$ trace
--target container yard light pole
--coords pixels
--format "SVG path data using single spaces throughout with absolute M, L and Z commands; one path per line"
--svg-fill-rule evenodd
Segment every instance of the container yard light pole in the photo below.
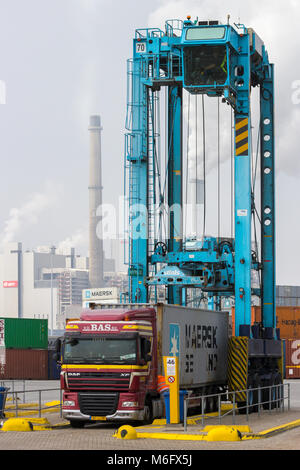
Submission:
M 56 247 L 54 246 L 53 245 L 50 249 L 50 258 L 51 276 L 51 284 L 50 282 L 51 290 L 50 311 L 50 327 L 51 325 L 50 332 L 51 336 L 53 336 L 53 256 L 55 253 Z

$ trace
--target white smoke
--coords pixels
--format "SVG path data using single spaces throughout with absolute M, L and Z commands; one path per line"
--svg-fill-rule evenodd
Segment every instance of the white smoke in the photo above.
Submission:
M 31 195 L 26 202 L 25 202 L 18 207 L 13 208 L 10 210 L 8 219 L 4 222 L 4 227 L 0 236 L 0 245 L 2 249 L 7 243 L 14 241 L 19 237 L 20 237 L 23 231 L 37 224 L 41 215 L 48 209 L 53 206 L 58 202 L 59 188 L 57 185 L 50 182 L 45 183 L 45 192 L 37 192 Z
M 81 228 L 77 230 L 73 233 L 73 234 L 67 237 L 63 240 L 58 243 L 57 248 L 57 252 L 63 254 L 71 248 L 75 248 L 78 252 L 78 250 L 82 250 L 87 251 L 88 243 L 88 230 L 86 229 Z

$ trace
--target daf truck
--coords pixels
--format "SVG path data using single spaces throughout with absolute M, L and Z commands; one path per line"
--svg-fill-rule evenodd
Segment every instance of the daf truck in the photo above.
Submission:
M 128 422 L 134 421 L 149 422 L 153 419 L 165 416 L 165 401 L 158 389 L 158 377 L 164 376 L 163 363 L 163 356 L 177 356 L 179 360 L 179 388 L 188 392 L 190 397 L 217 393 L 225 387 L 227 382 L 228 326 L 228 313 L 210 311 L 171 305 L 136 305 L 112 305 L 112 309 L 104 305 L 99 309 L 84 309 L 78 320 L 69 321 L 66 325 L 65 333 L 57 348 L 57 357 L 61 364 L 61 386 L 63 390 L 63 417 L 69 421 L 72 427 L 81 427 L 93 421 Z M 206 411 L 212 411 L 216 403 L 205 401 Z M 190 400 L 190 404 L 198 407 L 202 400 Z

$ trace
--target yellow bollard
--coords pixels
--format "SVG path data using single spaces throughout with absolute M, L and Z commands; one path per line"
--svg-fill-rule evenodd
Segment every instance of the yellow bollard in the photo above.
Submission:
M 137 433 L 134 427 L 127 425 L 123 425 L 125 426 L 122 426 L 115 432 L 114 437 L 118 438 L 119 439 L 137 439 Z
M 12 431 L 16 431 L 20 432 L 20 431 L 24 432 L 33 431 L 33 427 L 32 423 L 28 419 L 20 418 L 11 418 L 4 422 L 4 423 L 1 430 L 4 432 Z

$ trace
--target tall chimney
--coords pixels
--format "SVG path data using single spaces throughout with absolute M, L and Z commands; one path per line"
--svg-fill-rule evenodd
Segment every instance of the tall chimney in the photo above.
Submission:
M 91 115 L 89 123 L 90 147 L 90 164 L 89 187 L 89 275 L 90 287 L 95 288 L 103 286 L 103 263 L 104 259 L 103 248 L 103 240 L 101 230 L 99 230 L 100 224 L 100 217 L 96 215 L 97 208 L 102 204 L 102 189 L 101 166 L 101 129 L 102 131 L 100 116 L 96 115 Z

